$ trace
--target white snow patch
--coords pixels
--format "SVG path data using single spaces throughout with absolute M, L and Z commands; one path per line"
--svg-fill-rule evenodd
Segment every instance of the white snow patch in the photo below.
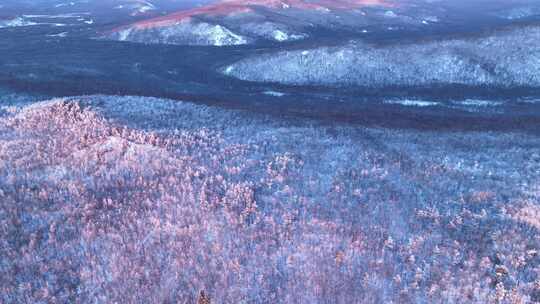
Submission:
M 459 105 L 464 106 L 483 107 L 500 106 L 504 103 L 497 101 L 482 100 L 472 99 L 466 99 L 468 100 L 460 101 L 456 101 L 453 103 Z
M 384 14 L 385 17 L 393 18 L 397 17 L 397 14 L 394 12 L 390 10 L 388 12 L 387 10 Z
M 242 45 L 247 43 L 247 40 L 243 37 L 232 32 L 226 28 L 220 25 L 215 25 L 209 28 L 205 27 L 201 28 L 204 30 L 200 33 L 207 36 L 212 45 L 216 46 L 235 45 Z M 203 31 L 206 30 L 206 33 Z
M 316 10 L 321 12 L 328 13 L 332 11 L 328 8 L 324 7 L 319 7 L 317 8 L 316 9 Z
M 304 39 L 308 36 L 304 34 L 291 34 L 290 36 L 289 34 L 290 40 L 299 40 Z
M 32 21 L 29 21 L 22 17 L 15 17 L 17 18 L 6 20 L 0 20 L 0 28 L 17 27 L 21 27 L 37 25 L 40 24 Z
M 60 32 L 62 33 L 54 34 L 47 35 L 47 37 L 58 37 L 62 38 L 67 37 L 68 32 Z
M 234 68 L 234 66 L 229 66 L 227 67 L 226 67 L 224 71 L 226 73 L 224 74 L 229 74 L 233 72 Z
M 289 39 L 289 35 L 288 34 L 284 32 L 279 30 L 275 30 L 273 33 L 273 36 L 276 41 L 281 41 L 279 42 L 287 41 Z
M 122 30 L 118 32 L 118 40 L 120 41 L 124 41 L 128 40 L 129 37 L 133 29 L 129 28 L 128 29 Z
M 24 18 L 34 18 L 53 19 L 69 19 L 82 18 L 82 15 L 90 15 L 90 13 L 68 13 L 66 14 L 49 15 L 39 14 L 26 14 L 21 16 Z
M 56 8 L 68 6 L 74 6 L 75 4 L 75 2 L 67 2 L 65 3 L 60 3 L 54 6 L 56 7 Z
M 148 12 L 154 10 L 156 10 L 156 6 L 153 4 L 149 2 L 145 1 L 140 1 L 142 2 L 135 3 L 128 6 L 127 8 L 133 10 L 131 13 L 132 16 L 135 16 L 147 13 Z M 124 6 L 120 5 L 115 8 L 124 8 Z
M 388 100 L 384 101 L 384 103 L 389 104 L 394 104 L 406 106 L 428 107 L 433 106 L 438 106 L 439 104 L 438 102 L 421 100 L 413 100 L 406 99 L 402 100 Z
M 522 103 L 533 104 L 538 104 L 540 103 L 540 99 L 530 98 L 525 98 L 519 101 Z
M 269 90 L 262 93 L 269 96 L 279 97 L 282 97 L 286 95 L 285 93 L 276 91 Z
M 439 22 L 439 18 L 435 16 L 427 16 L 422 19 L 425 21 L 431 23 L 435 23 Z
M 300 40 L 306 38 L 306 35 L 300 34 L 290 34 L 285 32 L 281 30 L 274 30 L 272 33 L 272 38 L 277 41 L 280 42 L 289 41 L 293 41 Z
M 218 46 L 244 45 L 249 43 L 248 38 L 235 33 L 223 26 L 218 24 L 212 24 L 205 22 L 192 22 L 190 19 L 172 24 L 157 26 L 149 28 L 134 26 L 121 29 L 110 34 L 110 38 L 120 41 L 129 41 L 143 43 L 157 43 L 162 44 L 185 45 Z
M 138 12 L 143 13 L 156 9 L 154 7 L 146 5 L 139 7 Z

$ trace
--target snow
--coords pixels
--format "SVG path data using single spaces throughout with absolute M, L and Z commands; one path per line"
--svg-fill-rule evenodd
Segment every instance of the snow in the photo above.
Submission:
M 24 19 L 26 18 L 20 17 L 16 17 L 16 18 L 9 20 L 0 20 L 0 28 L 19 27 L 38 25 L 40 23 L 38 23 Z
M 267 91 L 265 91 L 262 93 L 269 96 L 278 97 L 282 97 L 286 95 L 285 93 L 271 90 Z
M 145 13 L 147 12 L 156 9 L 152 6 L 146 5 L 144 5 L 138 8 L 138 10 L 139 13 Z
M 305 28 L 313 25 L 278 21 L 274 21 L 270 18 L 259 20 L 261 16 L 249 14 L 229 14 L 214 16 L 211 22 L 203 18 L 194 18 L 198 15 L 194 9 L 183 14 L 172 15 L 156 19 L 150 19 L 127 27 L 135 29 L 128 40 L 133 42 L 187 45 L 213 45 L 217 46 L 250 44 L 260 40 L 266 40 L 280 42 L 296 41 L 304 39 L 310 36 L 305 32 Z M 113 34 L 109 38 L 118 40 L 118 35 Z M 252 12 L 251 7 L 246 10 Z M 207 39 L 201 37 L 207 35 Z
M 455 101 L 454 104 L 463 106 L 482 107 L 490 107 L 499 106 L 503 105 L 503 103 L 498 101 L 482 100 L 474 99 L 466 99 L 468 100 L 460 101 Z
M 49 37 L 58 37 L 62 38 L 67 37 L 68 33 L 69 32 L 60 32 L 62 33 L 54 34 L 46 35 Z
M 221 25 L 216 25 L 204 22 L 181 21 L 174 25 L 151 28 L 142 28 L 132 27 L 122 29 L 111 34 L 110 38 L 122 41 L 127 41 L 147 43 L 163 43 L 184 45 L 228 46 L 233 45 L 243 45 L 248 43 L 247 38 L 233 32 L 227 28 Z
M 284 119 L 172 100 L 129 96 L 89 96 L 59 99 L 17 109 L 7 108 L 0 118 L 0 209 L 3 240 L 0 269 L 9 275 L 0 302 L 29 303 L 43 302 L 43 295 L 61 291 L 58 297 L 94 303 L 135 302 L 140 299 L 173 299 L 196 304 L 196 296 L 203 289 L 223 303 L 241 303 L 249 298 L 254 303 L 320 303 L 345 302 L 363 297 L 383 303 L 402 303 L 404 291 L 414 286 L 414 302 L 429 303 L 435 296 L 443 303 L 468 303 L 458 291 L 470 289 L 471 279 L 485 278 L 475 294 L 476 303 L 491 303 L 499 295 L 486 272 L 501 266 L 515 282 L 513 298 L 526 303 L 530 298 L 529 274 L 537 270 L 539 195 L 540 137 L 522 132 L 468 132 L 422 131 Z M 20 260 L 21 243 L 8 241 L 17 239 L 28 243 Z M 526 262 L 515 264 L 516 256 Z M 418 280 L 429 278 L 429 285 Z M 157 279 L 150 275 L 158 269 Z
M 540 87 L 540 26 L 525 26 L 503 31 L 487 36 L 476 38 L 438 40 L 416 43 L 388 45 L 383 47 L 376 47 L 360 41 L 353 41 L 346 45 L 334 47 L 322 47 L 306 50 L 280 51 L 246 58 L 230 65 L 234 70 L 229 76 L 244 80 L 263 82 L 275 82 L 296 85 L 305 85 L 309 84 L 338 86 L 355 85 L 371 87 L 380 87 L 390 85 L 406 86 L 453 85 L 513 87 L 517 86 Z
M 439 22 L 439 18 L 436 16 L 427 16 L 423 18 L 425 22 L 426 21 L 431 23 L 435 23 Z
M 63 2 L 65 3 L 60 3 L 55 5 L 56 8 L 64 7 L 69 6 L 74 6 L 77 4 L 74 2 Z
M 300 40 L 306 38 L 306 35 L 300 34 L 290 34 L 285 32 L 281 30 L 274 30 L 272 35 L 274 40 L 279 42 L 292 41 Z
M 278 41 L 287 41 L 289 38 L 288 34 L 283 32 L 284 31 L 276 30 L 273 34 L 275 40 Z
M 540 9 L 536 7 L 530 7 L 524 6 L 526 7 L 521 7 L 513 8 L 507 11 L 499 13 L 498 16 L 509 20 L 516 20 L 528 18 L 536 15 L 540 15 Z
M 61 19 L 69 19 L 82 18 L 83 15 L 90 15 L 90 13 L 68 13 L 66 14 L 47 15 L 41 14 L 25 14 L 21 16 L 24 18 L 32 18 Z
M 233 72 L 234 68 L 233 66 L 229 66 L 223 71 L 227 74 L 231 74 Z
M 536 98 L 524 98 L 520 100 L 521 103 L 532 104 L 540 104 L 540 99 Z
M 398 15 L 394 12 L 390 10 L 389 10 L 385 12 L 384 15 L 385 17 L 392 18 L 396 18 Z
M 234 33 L 226 28 L 220 25 L 208 25 L 203 23 L 196 27 L 200 30 L 199 35 L 203 37 L 206 36 L 211 45 L 217 46 L 234 45 L 240 45 L 247 44 L 247 40 L 243 37 Z
M 441 105 L 437 102 L 422 100 L 416 100 L 404 99 L 402 100 L 390 100 L 384 101 L 384 103 L 389 104 L 393 104 L 407 106 L 428 107 Z
M 35 22 L 31 20 L 29 20 L 26 18 L 33 19 L 29 17 L 20 16 L 22 17 L 17 17 L 13 19 L 5 20 L 0 20 L 0 29 L 3 28 L 20 27 L 24 27 L 42 25 L 48 25 L 58 27 L 67 26 L 67 24 L 61 23 L 45 23 Z M 35 18 L 37 17 L 32 17 Z
M 152 3 L 147 1 L 133 0 L 128 3 L 122 4 L 117 5 L 112 8 L 117 9 L 126 9 L 131 11 L 130 15 L 135 16 L 142 15 L 154 10 L 157 10 L 157 6 Z
M 126 41 L 128 38 L 132 30 L 133 29 L 126 29 L 118 32 L 118 40 L 121 41 Z

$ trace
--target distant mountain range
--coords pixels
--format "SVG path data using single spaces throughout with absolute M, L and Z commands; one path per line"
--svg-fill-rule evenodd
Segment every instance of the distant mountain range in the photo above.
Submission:
M 493 2 L 477 1 L 471 4 L 463 1 L 390 0 L 222 0 L 198 5 L 194 4 L 189 8 L 162 15 L 147 18 L 115 28 L 103 35 L 107 38 L 122 41 L 184 45 L 198 45 L 221 46 L 254 44 L 261 41 L 277 43 L 299 41 L 324 33 L 329 36 L 338 36 L 344 33 L 356 35 L 364 35 L 374 31 L 395 31 L 405 29 L 421 31 L 432 26 L 448 29 L 461 27 L 465 24 L 493 20 L 512 21 L 536 17 L 540 16 L 539 5 L 524 1 Z M 150 3 L 145 1 L 145 7 Z
M 406 88 L 428 93 L 455 92 L 456 87 L 490 93 L 498 89 L 510 94 L 535 95 L 540 83 L 540 4 L 527 0 L 490 1 L 394 0 L 175 0 L 52 0 L 40 2 L 5 0 L 0 19 L 0 33 L 13 38 L 31 33 L 49 43 L 73 43 L 74 51 L 62 46 L 62 50 L 69 59 L 81 44 L 107 46 L 100 60 L 86 62 L 94 67 L 83 71 L 92 77 L 115 74 L 116 68 L 101 66 L 111 50 L 119 54 L 112 62 L 125 72 L 121 75 L 134 83 L 151 78 L 155 86 L 183 92 L 206 92 L 209 88 L 238 92 L 263 92 L 264 97 L 281 97 L 302 86 L 330 88 L 334 90 L 351 89 L 347 96 L 373 89 L 377 94 L 385 88 L 398 90 L 397 96 Z M 74 68 L 80 61 L 78 57 L 76 63 L 61 64 L 56 76 L 65 84 L 65 70 L 82 73 Z M 19 73 L 19 79 L 49 78 L 54 73 Z M 10 73 L 18 73 L 20 68 L 16 63 L 3 68 Z M 161 44 L 204 47 L 160 47 Z M 12 8 L 32 4 L 34 9 Z M 1 40 L 6 45 L 10 45 L 10 38 Z M 135 43 L 118 43 L 104 40 Z
M 107 37 L 116 40 L 149 43 L 160 43 L 184 45 L 212 45 L 216 46 L 252 44 L 259 41 L 282 42 L 298 41 L 308 38 L 316 31 L 344 31 L 360 33 L 366 33 L 368 25 L 385 24 L 389 26 L 408 24 L 419 26 L 438 21 L 439 17 L 427 11 L 415 16 L 407 15 L 408 5 L 398 4 L 389 0 L 340 0 L 336 1 L 324 0 L 313 1 L 301 0 L 250 0 L 246 1 L 236 0 L 225 0 L 202 6 L 140 21 L 117 28 L 108 33 Z

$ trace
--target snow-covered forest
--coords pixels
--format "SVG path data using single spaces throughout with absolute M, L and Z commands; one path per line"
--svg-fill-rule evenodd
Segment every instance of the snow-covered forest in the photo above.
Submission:
M 373 45 L 360 41 L 352 41 L 342 46 L 330 47 L 320 47 L 313 49 L 279 51 L 244 59 L 223 68 L 223 73 L 244 80 L 259 82 L 271 82 L 298 85 L 364 86 L 363 87 L 457 85 L 477 87 L 540 87 L 540 28 L 536 26 L 522 27 L 496 31 L 473 37 L 435 40 L 424 42 L 415 41 Z
M 24 106 L 8 105 L 0 107 L 0 303 L 370 303 L 531 303 L 540 300 L 540 205 L 540 138 L 517 132 L 424 132 L 363 127 L 331 126 L 308 120 L 271 119 L 263 114 L 228 111 L 169 100 L 138 97 L 90 96 L 52 100 Z
M 0 0 L 0 304 L 458 304 L 540 304 L 540 1 L 519 0 Z

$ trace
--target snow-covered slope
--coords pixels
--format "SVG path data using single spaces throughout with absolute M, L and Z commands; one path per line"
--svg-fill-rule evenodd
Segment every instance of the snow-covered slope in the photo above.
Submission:
M 354 303 L 355 299 L 366 299 L 365 303 L 513 303 L 499 301 L 502 288 L 517 303 L 529 303 L 535 286 L 530 278 L 538 269 L 540 197 L 540 138 L 519 133 L 427 132 L 333 125 L 323 126 L 299 119 L 294 122 L 170 100 L 139 97 L 89 96 L 81 98 L 58 99 L 22 107 L 11 107 L 0 115 L 0 303 L 55 303 L 61 298 L 70 303 L 196 303 L 201 290 L 221 303 L 309 303 Z M 502 282 L 494 288 L 494 280 L 511 280 L 515 287 L 507 292 Z M 404 290 L 413 290 L 415 296 L 408 298 Z
M 128 41 L 146 43 L 160 43 L 186 45 L 211 45 L 215 46 L 234 45 L 240 45 L 248 43 L 247 38 L 233 32 L 225 27 L 218 24 L 212 24 L 204 22 L 199 22 L 195 23 L 188 20 L 185 20 L 169 26 L 161 28 L 126 28 L 114 32 L 109 35 L 110 38 L 121 41 Z
M 309 30 L 314 27 L 331 27 L 337 25 L 363 24 L 361 20 L 364 12 L 359 11 L 360 8 L 390 6 L 387 2 L 375 0 L 308 1 L 304 0 L 285 0 L 281 1 L 267 0 L 252 0 L 248 1 L 230 0 L 224 0 L 212 4 L 188 10 L 184 10 L 164 16 L 141 21 L 115 29 L 106 36 L 111 39 L 150 43 L 187 44 L 238 45 L 263 40 L 278 42 L 294 41 L 304 39 L 309 36 Z M 206 43 L 200 43 L 201 32 L 209 38 L 202 39 Z M 217 36 L 225 35 L 229 37 L 225 39 L 213 39 Z M 392 18 L 398 17 L 392 12 Z M 192 31 L 194 37 L 189 37 Z M 244 36 L 240 40 L 237 36 Z M 217 40 L 219 43 L 210 43 Z
M 157 9 L 156 5 L 155 5 L 151 2 L 143 0 L 129 0 L 125 1 L 122 1 L 117 5 L 113 8 L 119 10 L 126 10 L 130 11 L 130 15 L 135 16 L 148 13 Z
M 259 41 L 285 42 L 300 40 L 315 36 L 322 32 L 336 36 L 355 34 L 361 36 L 366 33 L 376 32 L 410 31 L 429 34 L 430 30 L 436 29 L 445 32 L 466 28 L 468 23 L 477 27 L 479 22 L 493 27 L 495 23 L 506 24 L 516 22 L 536 20 L 540 17 L 540 5 L 527 0 L 501 1 L 443 1 L 421 0 L 408 1 L 392 0 L 217 0 L 198 6 L 192 6 L 161 16 L 145 19 L 113 29 L 107 38 L 118 39 L 123 36 L 116 33 L 130 30 L 130 35 L 125 39 L 136 42 L 173 43 L 185 44 L 186 39 L 183 31 L 177 39 L 171 39 L 179 24 L 194 23 L 207 23 L 224 27 L 235 34 L 245 36 L 250 44 Z M 148 31 L 152 33 L 153 38 L 149 39 Z
M 243 80 L 301 85 L 354 85 L 370 87 L 397 86 L 421 86 L 454 84 L 476 86 L 495 86 L 512 87 L 517 86 L 540 87 L 540 27 L 531 26 L 505 31 L 480 38 L 436 41 L 420 43 L 383 46 L 375 46 L 360 42 L 351 42 L 343 46 L 335 47 L 324 47 L 307 50 L 284 51 L 245 59 L 222 68 L 223 73 Z
M 4 20 L 0 20 L 0 28 L 16 27 L 27 26 L 37 25 L 38 23 L 31 21 L 21 17 L 16 17 L 16 18 Z

